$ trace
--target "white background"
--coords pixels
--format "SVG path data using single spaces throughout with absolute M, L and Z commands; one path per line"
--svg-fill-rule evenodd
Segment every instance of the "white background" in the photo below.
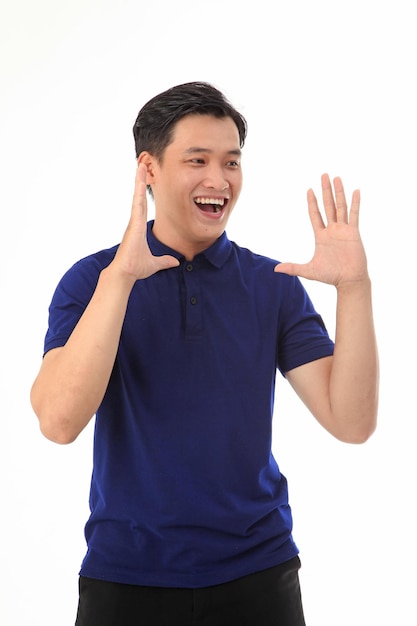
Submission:
M 227 229 L 229 237 L 256 251 L 284 260 L 307 261 L 312 253 L 312 235 L 306 209 L 306 189 L 312 185 L 318 192 L 321 172 L 342 176 L 349 195 L 358 186 L 362 194 L 361 228 L 373 281 L 375 313 L 381 360 L 381 393 L 378 431 L 364 446 L 342 445 L 321 429 L 279 377 L 273 449 L 288 480 L 295 523 L 294 533 L 302 558 L 301 582 L 308 626 L 367 626 L 384 623 L 405 626 L 417 624 L 414 606 L 416 545 L 415 482 L 415 269 L 417 97 L 415 20 L 412 1 L 326 0 L 284 2 L 228 0 L 104 1 L 2 0 L 0 17 L 1 77 L 0 111 L 1 301 L 1 536 L 0 623 L 5 626 L 72 626 L 76 612 L 78 570 L 85 550 L 83 528 L 87 516 L 93 428 L 88 427 L 74 444 L 63 448 L 42 438 L 29 403 L 29 389 L 40 364 L 49 302 L 59 277 L 80 256 L 119 242 L 129 216 L 135 164 L 131 128 L 140 107 L 153 95 L 177 83 L 202 79 L 216 84 L 247 117 L 250 129 L 244 152 L 244 190 Z M 332 334 L 334 327 L 334 289 L 311 283 L 306 286 Z

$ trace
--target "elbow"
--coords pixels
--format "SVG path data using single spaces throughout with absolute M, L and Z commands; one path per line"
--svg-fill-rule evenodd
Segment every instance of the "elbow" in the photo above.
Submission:
M 35 411 L 39 421 L 40 431 L 44 437 L 54 443 L 62 445 L 66 445 L 74 442 L 78 436 L 79 433 L 72 427 L 70 421 L 64 417 L 61 417 L 57 414 L 50 414 L 46 411 Z
M 375 431 L 377 426 L 378 408 L 378 393 L 376 389 L 376 392 L 360 398 L 354 403 L 344 404 L 332 413 L 332 417 L 330 422 L 331 426 L 330 432 L 339 440 L 344 443 L 360 445 L 365 443 L 371 438 Z
M 375 432 L 377 424 L 376 412 L 374 415 L 364 417 L 355 423 L 351 425 L 340 433 L 336 433 L 336 438 L 345 443 L 360 445 L 367 442 Z
M 69 444 L 75 441 L 80 431 L 76 430 L 68 416 L 62 414 L 55 408 L 46 406 L 44 402 L 40 402 L 36 397 L 32 390 L 30 398 L 32 408 L 38 419 L 40 431 L 45 438 L 55 443 L 63 445 Z
M 78 436 L 79 432 L 73 432 L 66 424 L 56 420 L 42 419 L 38 417 L 39 421 L 40 431 L 45 438 L 54 443 L 62 445 L 67 445 L 73 443 Z
M 339 438 L 342 442 L 355 445 L 361 445 L 365 443 L 369 440 L 373 433 L 375 429 L 370 430 L 358 430 L 357 432 L 351 433 Z

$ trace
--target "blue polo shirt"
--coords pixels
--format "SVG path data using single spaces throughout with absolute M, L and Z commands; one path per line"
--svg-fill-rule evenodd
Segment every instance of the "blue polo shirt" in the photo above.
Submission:
M 174 254 L 181 265 L 136 282 L 131 293 L 122 330 L 118 352 L 106 394 L 95 416 L 94 457 L 90 499 L 91 514 L 86 524 L 87 551 L 80 572 L 83 576 L 116 582 L 167 587 L 201 587 L 222 583 L 278 564 L 295 556 L 298 551 L 292 537 L 292 520 L 286 482 L 270 450 L 276 370 L 285 371 L 333 353 L 333 344 L 299 279 L 273 272 L 276 261 L 256 254 L 231 242 L 225 232 L 212 246 L 189 262 L 154 238 L 150 221 L 147 240 L 154 255 Z M 118 246 L 82 258 L 62 278 L 52 299 L 44 351 L 64 345 L 92 296 L 101 270 L 112 261 Z

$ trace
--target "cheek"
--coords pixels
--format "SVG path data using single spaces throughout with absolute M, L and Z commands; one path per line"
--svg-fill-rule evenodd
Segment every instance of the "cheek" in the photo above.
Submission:
M 242 176 L 240 173 L 239 176 L 237 176 L 233 182 L 233 187 L 236 198 L 237 197 L 239 196 L 241 191 L 243 182 Z
M 201 186 L 201 181 L 202 183 L 203 177 L 201 171 L 197 169 L 191 169 L 184 173 L 181 179 L 184 189 L 191 193 L 196 189 Z

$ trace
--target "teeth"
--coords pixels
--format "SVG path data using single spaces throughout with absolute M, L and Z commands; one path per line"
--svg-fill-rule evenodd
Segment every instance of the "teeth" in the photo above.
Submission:
M 199 204 L 210 204 L 214 205 L 223 206 L 224 204 L 224 199 L 222 198 L 223 199 L 209 198 L 199 197 L 195 199 L 195 202 Z

